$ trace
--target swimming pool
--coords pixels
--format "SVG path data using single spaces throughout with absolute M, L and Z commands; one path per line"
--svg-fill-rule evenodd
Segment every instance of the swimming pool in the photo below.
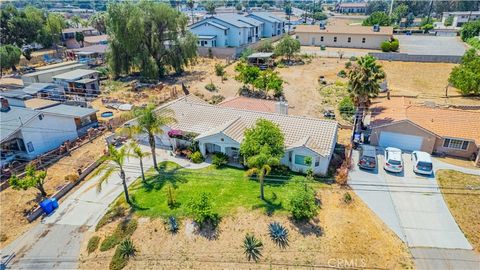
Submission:
M 113 116 L 113 112 L 111 111 L 108 111 L 101 113 L 101 116 L 105 118 L 108 118 Z

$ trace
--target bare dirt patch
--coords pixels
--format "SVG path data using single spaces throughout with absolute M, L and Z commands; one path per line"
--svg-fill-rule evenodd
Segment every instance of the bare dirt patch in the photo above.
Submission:
M 219 237 L 213 240 L 191 232 L 188 228 L 189 220 L 182 220 L 179 232 L 174 235 L 167 232 L 161 219 L 152 219 L 148 222 L 141 222 L 131 238 L 139 251 L 137 257 L 129 262 L 128 268 L 133 269 L 173 268 L 218 269 L 266 269 L 273 266 L 282 268 L 309 267 L 324 267 L 331 263 L 339 263 L 352 259 L 358 267 L 363 266 L 369 268 L 377 267 L 391 269 L 412 268 L 412 261 L 405 245 L 351 192 L 354 201 L 347 205 L 341 200 L 345 191 L 334 189 L 321 189 L 319 193 L 322 203 L 322 209 L 317 217 L 309 223 L 297 223 L 290 220 L 288 216 L 279 214 L 268 216 L 258 211 L 239 210 L 235 215 L 223 217 L 219 227 Z M 84 240 L 80 262 L 80 269 L 100 269 L 106 267 L 114 253 L 96 251 L 89 255 L 85 248 L 90 236 Z M 242 242 L 246 233 L 252 233 L 263 242 L 264 248 L 262 252 L 263 256 L 259 263 L 248 262 L 243 253 Z M 267 229 L 268 223 L 278 221 L 289 229 L 289 245 L 284 249 L 278 247 L 269 238 Z M 108 225 L 95 234 L 104 236 L 116 227 L 112 225 Z

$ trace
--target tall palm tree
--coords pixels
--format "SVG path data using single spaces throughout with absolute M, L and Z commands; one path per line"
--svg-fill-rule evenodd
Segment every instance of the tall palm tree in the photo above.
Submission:
M 188 0 L 187 2 L 187 6 L 190 8 L 191 12 L 192 25 L 194 22 L 194 10 L 193 12 L 194 6 L 194 0 Z
M 103 182 L 106 182 L 111 175 L 115 172 L 118 172 L 121 179 L 125 194 L 126 202 L 131 205 L 130 199 L 126 182 L 126 177 L 124 167 L 125 158 L 128 157 L 128 147 L 124 147 L 117 149 L 112 145 L 108 146 L 109 151 L 108 155 L 104 156 L 100 161 L 102 163 L 94 173 L 93 176 L 97 176 L 101 173 L 103 173 L 99 180 L 97 188 L 100 192 Z
M 148 104 L 145 108 L 141 108 L 134 110 L 133 114 L 136 118 L 133 123 L 129 125 L 125 125 L 120 131 L 126 133 L 130 136 L 142 134 L 147 134 L 153 160 L 154 167 L 158 172 L 158 166 L 155 153 L 156 151 L 155 135 L 160 135 L 164 133 L 162 128 L 167 125 L 176 122 L 175 118 L 171 117 L 171 111 L 167 110 L 164 110 L 158 113 L 155 110 L 155 106 L 152 104 Z
M 72 17 L 71 20 L 71 21 L 75 26 L 77 28 L 80 26 L 81 22 L 81 18 L 77 15 L 76 15 Z
M 357 108 L 356 117 L 357 124 L 356 129 L 360 126 L 364 116 L 364 112 L 368 109 L 371 104 L 371 98 L 378 96 L 381 81 L 386 77 L 381 65 L 376 62 L 376 58 L 370 55 L 366 55 L 358 59 L 357 62 L 353 65 L 348 74 L 349 81 L 348 90 Z
M 247 165 L 250 169 L 246 173 L 247 176 L 257 175 L 260 183 L 260 196 L 262 200 L 265 200 L 264 195 L 264 179 L 271 171 L 271 166 L 278 165 L 280 161 L 279 159 L 271 155 L 271 152 L 268 145 L 264 145 L 261 149 L 259 154 L 258 154 L 247 159 Z
M 141 172 L 142 180 L 144 183 L 145 181 L 145 177 L 143 163 L 143 159 L 151 155 L 150 153 L 142 151 L 141 147 L 139 146 L 137 142 L 133 141 L 132 141 L 129 146 L 129 156 L 132 156 L 138 159 L 139 159 Z

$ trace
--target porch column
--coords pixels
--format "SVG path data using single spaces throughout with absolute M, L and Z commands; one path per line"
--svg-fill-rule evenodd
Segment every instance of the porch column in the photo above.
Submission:
M 226 154 L 226 147 L 223 145 L 219 145 L 221 149 L 221 152 L 225 154 Z
M 199 149 L 201 153 L 205 158 L 206 155 L 206 151 L 205 144 L 200 142 L 199 143 Z

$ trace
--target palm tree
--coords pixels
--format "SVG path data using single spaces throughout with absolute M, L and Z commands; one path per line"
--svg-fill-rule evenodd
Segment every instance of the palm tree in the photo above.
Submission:
M 265 176 L 269 174 L 271 170 L 271 166 L 278 165 L 279 163 L 279 159 L 271 155 L 271 151 L 267 145 L 264 145 L 261 149 L 259 154 L 255 155 L 247 159 L 247 164 L 250 169 L 246 173 L 247 176 L 257 175 L 260 183 L 260 196 L 262 200 L 265 200 L 264 195 L 264 180 Z
M 124 169 L 125 158 L 128 157 L 128 147 L 124 147 L 117 149 L 112 145 L 107 146 L 109 150 L 109 154 L 100 159 L 101 164 L 92 176 L 96 176 L 103 172 L 103 175 L 100 177 L 97 188 L 99 192 L 102 187 L 103 182 L 107 181 L 110 176 L 115 172 L 118 172 L 121 178 L 124 190 L 126 201 L 129 205 L 131 203 L 126 182 L 126 177 Z
M 153 159 L 154 168 L 158 171 L 158 166 L 157 164 L 155 151 L 156 151 L 155 135 L 160 135 L 164 133 L 162 127 L 177 121 L 171 115 L 171 111 L 167 110 L 163 110 L 159 115 L 155 110 L 155 107 L 152 103 L 144 108 L 141 108 L 134 111 L 133 114 L 136 118 L 133 123 L 129 125 L 125 125 L 120 131 L 126 133 L 130 136 L 141 134 L 147 134 L 151 150 L 151 154 Z
M 194 10 L 193 12 L 194 6 L 194 0 L 188 0 L 187 2 L 187 6 L 190 8 L 191 12 L 192 25 L 194 22 Z
M 357 108 L 356 119 L 357 124 L 356 129 L 357 131 L 359 127 L 364 116 L 365 109 L 368 109 L 371 103 L 370 99 L 376 97 L 379 93 L 381 81 L 385 78 L 385 74 L 381 66 L 376 62 L 376 58 L 370 55 L 366 55 L 358 59 L 357 62 L 353 65 L 348 74 L 349 81 L 348 90 Z
M 77 28 L 80 26 L 81 22 L 81 18 L 77 15 L 76 15 L 72 17 L 71 20 L 71 21 L 75 26 Z
M 129 146 L 129 156 L 135 157 L 135 158 L 139 159 L 141 172 L 142 180 L 144 182 L 146 181 L 145 178 L 143 163 L 143 159 L 146 157 L 150 156 L 150 153 L 146 152 L 143 152 L 140 146 L 134 141 L 132 141 Z

